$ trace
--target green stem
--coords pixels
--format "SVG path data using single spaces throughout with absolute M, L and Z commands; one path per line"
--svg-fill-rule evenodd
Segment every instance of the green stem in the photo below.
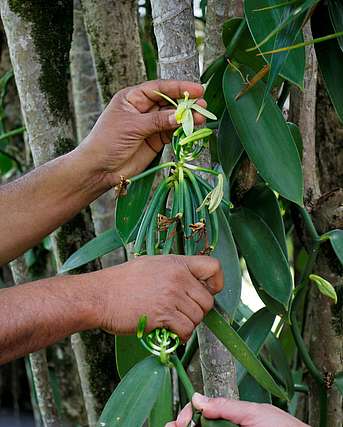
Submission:
M 25 131 L 25 127 L 22 127 L 9 131 L 1 135 L 0 136 L 0 141 L 7 139 L 7 138 L 15 136 L 24 132 Z
M 186 349 L 181 359 L 181 362 L 185 368 L 187 368 L 193 357 L 199 346 L 198 341 L 198 339 L 196 331 L 194 331 L 190 339 L 187 343 Z
M 225 55 L 229 59 L 235 49 L 241 36 L 245 30 L 247 26 L 246 20 L 243 18 L 240 24 L 232 38 L 226 50 Z
M 159 170 L 170 167 L 174 167 L 176 165 L 175 162 L 167 162 L 158 165 L 143 172 L 129 179 L 130 183 L 132 183 L 141 179 Z
M 171 361 L 173 364 L 177 372 L 178 376 L 182 383 L 185 389 L 187 396 L 190 402 L 192 399 L 192 397 L 195 392 L 194 388 L 183 366 L 183 365 L 179 359 L 176 355 L 172 355 L 174 356 L 171 356 Z
M 294 391 L 297 392 L 308 394 L 309 390 L 309 387 L 305 384 L 294 384 Z
M 308 212 L 304 207 L 300 207 L 299 205 L 296 205 L 297 209 L 298 209 L 300 214 L 302 217 L 307 231 L 309 235 L 314 242 L 320 240 L 320 237 L 316 230 L 311 218 L 310 214 Z
M 327 423 L 328 405 L 328 398 L 327 391 L 324 385 L 318 385 L 319 387 L 319 400 L 320 414 L 320 418 L 319 427 L 327 427 Z

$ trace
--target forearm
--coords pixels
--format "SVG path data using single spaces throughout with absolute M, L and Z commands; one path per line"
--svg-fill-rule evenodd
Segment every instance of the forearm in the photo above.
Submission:
M 77 276 L 64 276 L 47 279 L 15 287 L 0 290 L 0 364 L 4 363 L 47 346 L 75 332 L 99 327 L 96 307 L 98 303 L 93 282 L 84 275 Z
M 12 260 L 39 242 L 47 235 L 74 216 L 83 208 L 95 199 L 107 189 L 103 175 L 97 172 L 94 165 L 87 165 L 78 150 L 56 159 L 36 169 L 17 180 L 0 187 L 0 230 L 1 234 L 0 257 L 0 265 Z

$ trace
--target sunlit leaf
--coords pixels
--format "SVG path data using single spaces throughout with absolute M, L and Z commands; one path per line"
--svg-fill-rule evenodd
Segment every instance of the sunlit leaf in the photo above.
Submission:
M 328 297 L 333 300 L 336 305 L 337 303 L 337 295 L 335 290 L 331 283 L 319 276 L 312 273 L 309 277 L 311 281 L 313 281 L 317 286 L 317 287 L 322 294 Z
M 116 365 L 118 373 L 121 379 L 125 376 L 130 369 L 131 369 L 138 363 L 150 355 L 150 353 L 144 348 L 139 340 L 136 336 L 115 336 L 115 347 Z

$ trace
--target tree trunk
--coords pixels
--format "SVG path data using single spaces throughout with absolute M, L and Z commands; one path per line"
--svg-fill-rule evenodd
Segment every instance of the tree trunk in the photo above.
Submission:
M 37 166 L 71 150 L 76 146 L 71 119 L 72 116 L 68 100 L 68 90 L 69 54 L 72 31 L 72 2 L 68 0 L 57 2 L 52 1 L 23 3 L 13 0 L 1 0 L 1 12 L 9 47 L 24 119 L 35 164 Z M 85 362 L 89 364 L 88 377 L 84 378 L 93 394 L 94 411 L 99 413 L 112 390 L 110 378 L 114 378 L 113 369 L 109 370 L 108 360 L 113 357 L 114 339 L 106 335 L 95 331 L 82 333 L 81 337 L 86 349 Z M 58 267 L 76 250 L 94 236 L 89 209 L 83 211 L 54 233 L 54 252 Z M 60 347 L 61 354 L 55 360 L 60 360 L 61 366 L 69 366 L 65 373 L 67 379 L 60 383 L 62 394 L 65 385 L 67 393 L 74 393 L 74 396 L 61 396 L 65 411 L 74 423 L 83 424 L 84 403 L 77 385 L 77 376 L 73 368 L 74 362 L 69 356 L 69 346 Z M 83 271 L 93 270 L 98 264 L 94 263 L 85 267 Z M 102 387 L 97 387 L 100 381 Z M 103 350 L 100 354 L 99 347 Z
M 52 390 L 49 381 L 49 373 L 45 350 L 41 350 L 29 355 L 29 362 L 32 374 L 33 382 L 39 409 L 44 427 L 58 427 L 62 426 L 61 422 L 58 415 L 57 409 Z M 29 272 L 24 257 L 22 256 L 17 259 L 10 264 L 14 281 L 16 285 L 19 285 L 29 281 Z
M 155 34 L 158 48 L 158 58 L 161 78 L 168 79 L 178 79 L 194 81 L 199 81 L 199 60 L 195 42 L 195 34 L 193 10 L 191 1 L 179 0 L 174 2 L 153 0 L 151 4 Z M 229 353 L 206 326 L 202 324 L 197 329 L 199 342 L 201 366 L 203 375 L 205 393 L 210 396 L 224 396 L 228 397 L 237 396 L 236 377 L 234 363 Z M 209 151 L 202 156 L 201 163 L 204 159 L 209 164 Z

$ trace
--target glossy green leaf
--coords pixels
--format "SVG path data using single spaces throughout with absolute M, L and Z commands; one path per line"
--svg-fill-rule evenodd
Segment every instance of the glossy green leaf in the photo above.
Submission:
M 166 376 L 169 369 L 161 364 L 159 358 L 155 357 L 150 357 L 145 359 L 130 370 L 117 387 L 106 404 L 98 422 L 96 427 L 141 427 L 150 414 L 151 410 L 159 395 Z
M 201 427 L 237 427 L 237 425 L 230 422 L 231 421 L 225 420 L 221 420 L 223 419 L 217 420 L 219 419 L 213 420 L 207 419 L 203 417 L 201 419 Z
M 280 3 L 280 0 L 244 0 L 244 6 L 245 14 L 250 31 L 256 44 L 261 42 L 281 23 L 290 15 L 285 13 L 286 8 L 277 8 L 261 11 L 255 10 Z M 277 55 L 269 56 L 265 55 L 265 60 L 270 63 L 272 68 L 276 68 L 276 76 L 279 72 L 283 77 L 302 88 L 303 86 L 305 63 L 305 50 L 304 48 L 291 51 L 279 58 L 286 61 L 285 62 L 278 60 Z M 290 43 L 291 31 L 290 27 L 288 32 L 282 31 L 280 34 L 273 37 L 260 48 L 261 53 L 277 47 L 286 46 L 290 44 L 303 42 L 302 34 L 297 34 L 296 38 Z M 250 53 L 255 53 L 259 52 L 256 50 Z M 274 61 L 281 61 L 279 64 Z
M 270 95 L 266 99 L 264 113 L 256 123 L 258 109 L 262 101 L 265 85 L 261 80 L 258 84 L 236 102 L 235 96 L 240 92 L 243 84 L 241 74 L 232 67 L 228 65 L 223 78 L 223 86 L 227 107 L 233 123 L 242 144 L 260 174 L 272 188 L 288 199 L 302 206 L 303 194 L 303 179 L 301 163 L 293 138 L 280 110 Z M 249 74 L 248 68 L 242 66 L 240 70 L 244 75 Z
M 337 295 L 335 289 L 332 284 L 323 278 L 319 276 L 314 274 L 309 274 L 309 279 L 314 282 L 317 286 L 318 290 L 324 295 L 333 300 L 336 305 L 337 303 Z
M 151 412 L 149 419 L 149 427 L 165 427 L 166 423 L 173 421 L 173 400 L 172 383 L 171 379 L 170 370 L 168 370 L 165 376 L 160 393 Z
M 276 384 L 274 380 L 255 355 L 253 351 L 249 348 L 233 328 L 220 314 L 217 310 L 212 310 L 204 317 L 204 322 L 208 327 L 232 354 L 247 370 L 251 376 L 255 378 L 258 383 L 264 388 L 282 399 L 287 399 L 285 392 Z
M 200 78 L 201 83 L 207 83 L 209 80 L 214 74 L 216 72 L 222 68 L 226 65 L 226 60 L 224 56 L 221 56 L 213 61 L 207 68 L 203 73 Z
M 10 159 L 7 155 L 0 153 L 0 175 L 3 175 L 10 171 L 13 168 L 14 164 L 11 158 Z
M 267 308 L 263 308 L 256 312 L 241 326 L 237 332 L 240 336 L 254 353 L 254 354 L 258 355 L 264 343 L 270 332 L 273 325 L 275 319 L 275 315 L 270 312 Z M 237 382 L 239 385 L 244 378 L 246 374 L 246 369 L 238 362 L 236 366 Z
M 115 349 L 116 365 L 118 373 L 121 379 L 138 363 L 150 355 L 150 354 L 142 345 L 139 340 L 136 336 L 115 336 Z
M 220 230 L 218 243 L 212 254 L 214 257 L 220 260 L 222 268 L 224 272 L 224 289 L 214 297 L 224 311 L 232 317 L 239 303 L 241 294 L 241 271 L 236 246 L 234 241 L 232 235 L 228 221 L 221 207 L 218 207 L 218 214 L 219 230 Z
M 204 98 L 207 103 L 207 109 L 213 113 L 217 117 L 221 117 L 222 114 L 225 108 L 225 101 L 222 88 L 222 84 L 223 74 L 225 70 L 226 66 L 226 62 L 221 65 L 211 78 L 205 90 Z
M 115 216 L 115 226 L 118 233 L 124 243 L 126 244 L 133 240 L 133 235 L 140 222 L 143 213 L 148 201 L 155 174 L 151 174 L 143 178 L 130 184 L 128 188 L 127 194 L 119 197 L 117 202 Z M 159 154 L 148 167 L 148 169 L 157 165 L 161 159 Z
M 236 46 L 230 56 L 230 60 L 236 60 L 238 63 L 247 65 L 252 68 L 255 72 L 259 71 L 266 63 L 262 57 L 256 55 L 256 52 L 247 52 L 246 50 L 254 46 L 254 42 L 247 25 L 237 43 Z M 243 18 L 238 17 L 234 17 L 226 21 L 223 25 L 222 34 L 223 43 L 227 49 L 231 40 L 235 34 L 241 23 Z
M 293 380 L 292 375 L 284 349 L 283 349 L 279 340 L 273 333 L 270 333 L 267 338 L 265 344 L 268 354 L 272 364 L 275 368 L 280 376 L 281 376 L 287 390 L 288 395 L 291 399 L 294 393 Z
M 315 44 L 315 49 L 318 62 L 327 90 L 333 105 L 340 120 L 343 122 L 343 94 L 342 87 L 343 65 L 343 53 L 340 48 L 337 40 L 333 39 L 322 43 Z M 313 36 L 315 38 L 321 37 L 334 32 L 327 9 L 326 7 L 318 6 L 311 20 L 311 24 Z
M 335 32 L 342 32 L 343 30 L 343 4 L 341 0 L 330 0 L 328 4 L 328 7 L 331 20 Z M 343 37 L 339 37 L 337 40 L 338 42 L 342 52 L 343 52 Z
M 335 375 L 334 384 L 336 387 L 340 392 L 343 396 L 343 372 L 340 372 Z
M 70 256 L 65 262 L 60 269 L 59 273 L 64 273 L 73 269 L 77 268 L 102 256 L 106 254 L 123 246 L 123 244 L 117 233 L 115 229 L 112 228 L 102 233 L 88 242 Z
M 289 266 L 281 247 L 271 230 L 263 219 L 250 210 L 245 208 L 241 208 L 230 215 L 230 223 L 236 243 L 238 244 L 240 251 L 259 286 L 269 295 L 287 308 L 293 285 Z
M 238 387 L 239 391 L 240 400 L 248 401 L 252 402 L 261 403 L 271 403 L 271 397 L 270 393 L 261 387 L 257 382 L 251 375 L 247 374 L 242 380 Z
M 290 122 L 287 122 L 287 126 L 288 126 L 291 133 L 297 149 L 300 158 L 302 161 L 303 155 L 303 142 L 299 127 L 295 124 Z
M 248 268 L 249 275 L 251 279 L 253 285 L 257 293 L 261 300 L 269 310 L 271 312 L 276 315 L 284 316 L 286 313 L 286 309 L 284 305 L 272 297 L 266 292 L 262 289 L 257 281 L 254 277 L 251 271 L 250 272 Z
M 220 121 L 218 132 L 217 146 L 218 152 L 218 157 L 223 170 L 228 180 L 231 175 L 233 170 L 242 154 L 244 149 L 241 143 L 234 127 L 232 121 L 228 112 L 226 108 L 225 108 Z
M 280 209 L 278 201 L 273 191 L 263 183 L 259 183 L 254 187 L 244 196 L 243 205 L 248 208 L 261 217 L 273 232 L 281 247 L 287 260 L 287 249 L 285 231 Z
M 325 235 L 329 237 L 333 249 L 335 252 L 337 257 L 340 261 L 340 262 L 343 266 L 343 230 L 339 229 L 338 229 L 330 231 Z

